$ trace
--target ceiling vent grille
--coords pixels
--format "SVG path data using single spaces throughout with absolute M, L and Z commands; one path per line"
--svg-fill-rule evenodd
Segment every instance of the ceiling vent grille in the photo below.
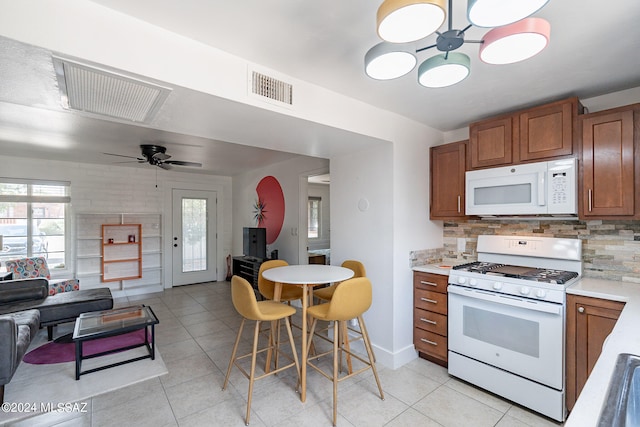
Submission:
M 167 88 L 83 64 L 60 58 L 54 57 L 53 60 L 64 108 L 135 122 L 149 123 L 158 111 L 168 96 L 171 90 Z
M 293 86 L 290 84 L 266 75 L 252 70 L 251 83 L 251 93 L 289 106 L 293 105 Z

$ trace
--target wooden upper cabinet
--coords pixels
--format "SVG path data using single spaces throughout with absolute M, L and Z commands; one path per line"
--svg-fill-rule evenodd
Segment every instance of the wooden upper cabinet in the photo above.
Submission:
M 471 163 L 470 169 L 502 166 L 537 161 L 541 161 L 576 154 L 576 139 L 574 133 L 574 124 L 577 117 L 584 109 L 576 97 L 520 111 L 506 116 L 497 117 L 474 123 L 470 125 L 470 139 L 469 146 Z
M 532 161 L 570 155 L 575 153 L 574 123 L 577 115 L 582 113 L 583 109 L 576 97 L 566 100 L 553 103 L 525 111 L 519 114 L 519 161 Z
M 631 106 L 623 107 L 582 116 L 579 121 L 579 127 L 581 131 L 582 151 L 581 174 L 582 182 L 580 187 L 582 191 L 579 208 L 580 218 L 595 219 L 620 218 L 635 219 L 640 218 L 640 162 L 636 159 L 640 138 L 640 103 Z
M 470 135 L 469 146 L 471 162 L 471 169 L 512 164 L 514 159 L 513 152 L 513 120 L 512 116 L 508 116 L 474 123 L 470 125 Z
M 430 148 L 430 219 L 447 219 L 465 217 L 465 182 L 466 160 L 467 140 L 434 147 Z

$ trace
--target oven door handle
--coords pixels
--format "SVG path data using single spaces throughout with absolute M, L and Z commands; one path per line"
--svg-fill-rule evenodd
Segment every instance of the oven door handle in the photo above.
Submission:
M 526 300 L 497 293 L 481 292 L 477 290 L 459 287 L 450 285 L 448 288 L 448 293 L 459 295 L 474 299 L 477 299 L 490 302 L 497 304 L 507 305 L 534 311 L 543 312 L 557 315 L 561 314 L 561 305 L 547 302 L 540 302 L 532 300 Z

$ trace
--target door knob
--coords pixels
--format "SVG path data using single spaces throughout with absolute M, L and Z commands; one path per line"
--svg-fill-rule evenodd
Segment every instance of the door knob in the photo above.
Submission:
M 583 308 L 582 306 L 578 308 L 578 312 L 580 313 L 584 313 L 585 310 L 584 307 Z

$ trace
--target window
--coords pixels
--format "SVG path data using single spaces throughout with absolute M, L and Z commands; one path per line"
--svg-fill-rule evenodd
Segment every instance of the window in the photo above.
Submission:
M 312 239 L 315 238 L 319 238 L 321 234 L 320 225 L 321 197 L 308 197 L 308 238 Z
M 0 253 L 0 262 L 30 256 L 44 256 L 51 270 L 64 269 L 66 265 L 66 209 L 70 201 L 68 193 L 70 183 L 64 182 L 36 181 L 0 178 L 0 234 L 2 238 L 2 247 Z

